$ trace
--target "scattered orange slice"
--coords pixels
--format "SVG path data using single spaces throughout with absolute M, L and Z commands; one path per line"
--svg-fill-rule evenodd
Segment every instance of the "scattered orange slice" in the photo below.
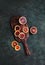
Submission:
M 20 45 L 16 45 L 15 48 L 16 51 L 19 51 L 21 49 Z
M 18 42 L 16 41 L 12 41 L 11 45 L 14 49 L 17 44 L 18 46 Z
M 28 33 L 29 32 L 29 28 L 27 26 L 23 26 L 23 31 L 24 33 Z
M 18 31 L 17 29 L 14 33 L 14 34 L 17 38 L 20 33 L 19 29 Z
M 37 28 L 34 26 L 30 28 L 30 32 L 33 34 L 36 34 L 37 32 Z

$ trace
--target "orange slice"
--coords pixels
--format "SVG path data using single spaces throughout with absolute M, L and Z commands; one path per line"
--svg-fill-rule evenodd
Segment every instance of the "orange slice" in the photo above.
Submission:
M 17 29 L 14 33 L 14 34 L 17 38 L 20 33 L 19 29 L 18 31 Z
M 14 28 L 14 31 L 19 30 L 21 30 L 21 27 L 18 25 L 17 24 Z
M 36 34 L 37 32 L 37 27 L 34 26 L 30 28 L 30 31 L 32 34 Z
M 23 25 L 27 23 L 27 21 L 26 17 L 23 16 L 19 18 L 19 23 Z
M 21 49 L 20 45 L 16 45 L 15 48 L 16 51 L 19 51 Z
M 12 41 L 11 46 L 14 48 L 17 44 L 18 46 L 18 42 L 16 41 Z
M 23 31 L 24 33 L 28 33 L 29 32 L 29 28 L 27 26 L 23 26 Z
M 25 33 L 21 32 L 19 35 L 20 40 L 21 39 L 24 39 L 25 37 Z

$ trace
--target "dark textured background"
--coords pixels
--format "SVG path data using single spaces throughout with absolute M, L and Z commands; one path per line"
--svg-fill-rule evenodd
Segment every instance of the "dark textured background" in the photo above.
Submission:
M 45 65 L 45 0 L 0 0 L 0 65 Z M 30 56 L 25 56 L 24 50 L 22 44 L 23 43 L 18 43 L 20 44 L 22 49 L 18 52 L 17 52 L 11 47 L 11 43 L 14 39 L 12 34 L 11 31 L 9 23 L 10 19 L 10 17 L 14 16 L 15 15 L 23 15 L 27 17 L 28 21 L 28 23 L 29 27 L 34 25 L 37 26 L 38 29 L 38 33 L 36 35 L 32 35 L 31 37 L 31 34 L 28 40 L 28 44 L 30 49 L 32 53 L 32 55 Z

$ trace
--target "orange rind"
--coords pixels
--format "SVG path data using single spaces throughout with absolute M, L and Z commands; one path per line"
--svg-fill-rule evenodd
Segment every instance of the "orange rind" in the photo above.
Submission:
M 12 41 L 11 45 L 14 49 L 17 44 L 18 46 L 18 42 L 16 41 Z
M 16 45 L 15 48 L 16 51 L 19 51 L 21 49 L 20 45 Z
M 19 18 L 19 23 L 23 25 L 27 23 L 27 21 L 26 17 L 23 16 Z

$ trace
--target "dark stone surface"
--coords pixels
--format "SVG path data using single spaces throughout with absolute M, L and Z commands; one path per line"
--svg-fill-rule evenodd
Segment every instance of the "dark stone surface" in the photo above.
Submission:
M 45 0 L 0 0 L 0 65 L 45 65 Z M 24 50 L 22 44 L 23 43 L 18 43 L 20 44 L 22 49 L 18 52 L 17 52 L 11 47 L 11 43 L 14 39 L 12 34 L 11 31 L 9 23 L 11 17 L 15 15 L 23 15 L 27 17 L 28 21 L 28 23 L 29 27 L 34 25 L 37 26 L 38 30 L 38 33 L 36 35 L 32 35 L 31 37 L 31 34 L 28 40 L 28 44 L 30 49 L 32 53 L 32 55 L 30 56 L 25 56 Z

